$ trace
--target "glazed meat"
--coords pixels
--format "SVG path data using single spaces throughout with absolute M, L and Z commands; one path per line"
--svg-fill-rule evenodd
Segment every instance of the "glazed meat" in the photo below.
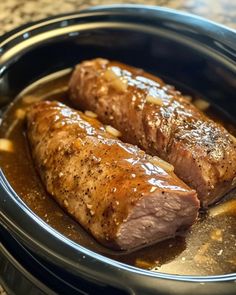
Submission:
M 173 236 L 180 230 L 190 226 L 195 220 L 198 214 L 199 204 L 195 191 L 179 180 L 171 170 L 171 166 L 164 163 L 157 158 L 149 156 L 142 151 L 138 147 L 123 143 L 108 131 L 109 129 L 94 118 L 89 118 L 82 113 L 74 110 L 58 102 L 50 102 L 46 101 L 34 104 L 27 113 L 27 132 L 35 165 L 48 192 L 58 203 L 101 243 L 112 248 L 130 250 L 148 245 Z
M 122 132 L 122 140 L 137 145 L 149 154 L 158 156 L 170 163 L 174 166 L 176 174 L 191 187 L 196 190 L 204 208 L 220 199 L 224 194 L 236 186 L 236 140 L 220 125 L 210 119 L 200 111 L 183 96 L 171 86 L 166 84 L 160 79 L 141 70 L 117 62 L 113 62 L 103 59 L 96 59 L 89 61 L 85 61 L 78 65 L 74 71 L 69 86 L 71 99 L 75 105 L 85 110 L 93 110 L 104 124 L 110 124 Z

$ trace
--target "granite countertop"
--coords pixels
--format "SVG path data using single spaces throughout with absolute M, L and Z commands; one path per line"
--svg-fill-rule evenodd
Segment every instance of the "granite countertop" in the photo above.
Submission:
M 122 3 L 131 4 L 136 4 L 157 5 L 189 12 L 212 20 L 228 26 L 236 30 L 236 1 L 230 0 L 120 0 L 116 1 L 112 0 L 59 0 L 55 1 L 51 0 L 2 0 L 0 3 L 0 35 L 25 23 L 37 20 L 53 15 L 76 11 L 97 5 L 105 5 Z M 7 294 L 0 285 L 0 295 Z
M 59 0 L 55 1 L 51 0 L 2 0 L 0 3 L 0 35 L 18 26 L 28 22 L 41 19 L 52 15 L 76 11 L 92 6 L 99 5 L 105 5 L 117 3 L 131 3 L 151 5 L 158 5 L 189 12 L 202 16 L 230 27 L 236 29 L 236 1 L 230 0 L 116 0 L 118 1 L 111 0 Z

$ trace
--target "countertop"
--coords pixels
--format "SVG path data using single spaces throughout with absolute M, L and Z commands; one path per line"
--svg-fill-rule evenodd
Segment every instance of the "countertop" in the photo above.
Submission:
M 57 1 L 49 0 L 2 0 L 0 3 L 0 35 L 18 26 L 28 22 L 41 19 L 52 15 L 76 11 L 92 6 L 99 5 L 103 5 L 123 3 L 137 4 L 156 5 L 163 6 L 171 8 L 189 12 L 197 15 L 202 16 L 230 27 L 236 29 L 236 0 L 116 0 L 118 1 L 110 0 L 55 0 Z
M 236 1 L 232 0 L 120 0 L 116 1 L 110 0 L 55 0 L 57 1 L 49 0 L 2 0 L 0 3 L 0 35 L 25 23 L 37 20 L 53 15 L 76 11 L 97 5 L 104 5 L 124 3 L 129 4 L 136 4 L 157 5 L 192 13 L 220 23 L 230 27 L 236 30 Z M 0 285 L 0 295 L 7 294 Z

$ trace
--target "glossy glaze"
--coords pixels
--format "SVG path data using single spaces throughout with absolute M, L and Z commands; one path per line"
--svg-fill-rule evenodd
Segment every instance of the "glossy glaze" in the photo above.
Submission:
M 204 208 L 217 201 L 236 186 L 234 179 L 236 175 L 236 139 L 220 125 L 206 116 L 178 91 L 169 85 L 165 84 L 162 80 L 139 69 L 133 68 L 117 62 L 110 62 L 104 59 L 96 59 L 83 62 L 75 70 L 70 83 L 71 98 L 76 106 L 94 111 L 103 122 L 114 126 L 122 132 L 124 141 L 139 145 L 143 149 L 150 154 L 159 156 L 174 165 L 176 174 L 189 185 L 196 190 Z M 114 81 L 118 81 L 122 84 L 127 84 L 125 89 L 118 88 Z M 150 95 L 153 100 L 158 100 L 156 104 L 148 102 Z
M 18 109 L 24 109 L 29 106 L 29 101 L 32 103 L 44 99 L 56 100 L 59 96 L 62 102 L 68 102 L 67 88 L 69 77 L 67 71 L 60 77 L 59 73 L 45 79 L 41 83 L 41 80 L 25 91 L 22 95 L 12 106 L 7 112 L 0 130 L 1 137 L 8 134 L 9 139 L 13 141 L 16 150 L 21 152 L 15 153 L 4 153 L 4 157 L 0 157 L 1 164 L 7 178 L 26 205 L 50 226 L 79 245 L 110 258 L 141 268 L 168 273 L 173 273 L 189 275 L 198 274 L 204 275 L 226 273 L 235 271 L 234 262 L 235 258 L 234 251 L 235 235 L 234 224 L 236 220 L 234 212 L 227 212 L 213 218 L 205 214 L 201 215 L 197 222 L 192 226 L 191 230 L 186 236 L 182 236 L 167 240 L 131 253 L 127 252 L 113 251 L 96 242 L 83 228 L 61 209 L 53 199 L 45 190 L 40 180 L 37 172 L 33 163 L 25 136 L 25 123 L 21 120 L 16 124 L 16 119 L 15 115 Z M 210 108 L 208 114 L 221 121 L 228 128 L 233 128 L 225 117 L 216 116 L 216 109 Z M 223 232 L 223 239 L 220 243 L 211 239 L 212 232 L 217 229 Z M 206 249 L 202 261 L 198 259 L 202 246 L 206 244 L 211 246 Z M 219 257 L 217 253 L 226 247 L 228 251 L 223 251 Z M 25 181 L 25 175 L 30 175 Z M 12 129 L 12 125 L 16 126 Z
M 154 159 L 136 147 L 123 143 L 112 135 L 95 119 L 90 118 L 58 102 L 40 102 L 30 108 L 27 113 L 28 133 L 34 159 L 38 170 L 47 190 L 62 207 L 73 216 L 103 244 L 112 246 L 117 248 L 130 249 L 147 245 L 173 236 L 177 230 L 189 226 L 196 219 L 199 206 L 195 191 L 191 190 L 171 172 L 166 172 L 157 164 L 153 164 Z M 152 206 L 147 211 L 150 201 Z

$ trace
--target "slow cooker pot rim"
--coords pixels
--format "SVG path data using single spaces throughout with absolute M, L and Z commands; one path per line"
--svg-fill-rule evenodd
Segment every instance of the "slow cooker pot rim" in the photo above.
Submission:
M 139 15 L 139 17 L 145 17 L 145 21 L 152 20 L 164 20 L 173 23 L 177 23 L 183 26 L 181 29 L 192 30 L 203 35 L 210 37 L 214 41 L 220 41 L 222 45 L 230 46 L 228 47 L 235 52 L 228 52 L 230 55 L 235 57 L 236 35 L 236 30 L 215 22 L 196 15 L 181 11 L 177 11 L 172 9 L 147 5 L 126 4 L 122 5 L 116 4 L 118 5 L 112 5 L 96 6 L 76 12 L 61 14 L 25 24 L 18 27 L 0 36 L 0 57 L 4 52 L 6 45 L 13 47 L 16 45 L 11 41 L 16 40 L 17 43 L 22 42 L 25 37 L 24 33 L 31 33 L 35 30 L 37 32 L 44 27 L 48 30 L 48 26 L 65 21 L 83 18 L 88 18 L 91 16 L 121 16 L 126 17 Z M 227 50 L 224 50 L 225 57 L 227 56 Z M 223 46 L 217 46 L 218 50 Z M 6 49 L 8 50 L 12 47 Z
M 159 13 L 158 17 L 165 17 L 169 20 L 180 19 L 181 17 L 181 22 L 187 24 L 191 27 L 195 26 L 210 33 L 211 28 L 216 36 L 218 32 L 225 40 L 228 38 L 224 38 L 224 33 L 231 33 L 235 34 L 236 30 L 219 23 L 213 21 L 200 16 L 189 13 L 190 12 L 179 11 L 169 8 L 150 5 L 126 4 L 114 4 L 112 5 L 106 5 L 96 6 L 85 9 L 79 11 L 56 15 L 47 17 L 33 22 L 29 22 L 11 30 L 11 31 L 4 33 L 0 38 L 0 49 L 2 46 L 2 42 L 7 42 L 12 39 L 30 30 L 47 25 L 49 25 L 56 22 L 79 17 L 93 14 L 106 13 L 110 13 L 134 14 L 139 13 L 143 14 L 150 13 L 154 14 Z M 220 33 L 217 29 L 221 29 Z
M 11 231 L 19 237 L 23 235 L 25 240 L 32 244 L 46 255 L 54 255 L 53 251 L 47 247 L 43 246 L 42 247 L 45 236 L 47 239 L 47 234 L 57 241 L 63 242 L 70 251 L 72 248 L 81 254 L 87 255 L 91 258 L 98 260 L 103 264 L 107 264 L 113 268 L 131 272 L 151 277 L 168 279 L 180 281 L 199 282 L 209 282 L 235 280 L 236 278 L 236 274 L 232 274 L 213 276 L 184 276 L 161 273 L 143 270 L 112 260 L 83 247 L 70 240 L 50 227 L 30 210 L 17 195 L 6 180 L 2 171 L 1 170 L 0 180 L 5 197 L 3 208 L 6 212 L 1 212 L 0 217 L 1 222 L 11 229 Z M 161 16 L 179 20 L 181 16 L 183 20 L 182 23 L 186 25 L 193 26 L 189 21 L 194 19 L 195 29 L 199 29 L 212 34 L 219 38 L 228 45 L 228 38 L 234 36 L 235 39 L 235 31 L 229 29 L 224 26 L 187 13 L 179 12 L 170 9 L 153 7 L 154 6 L 130 5 L 113 5 L 111 6 L 95 7 L 91 9 L 79 12 L 60 15 L 52 17 L 30 24 L 22 26 L 4 35 L 0 39 L 0 53 L 4 46 L 16 38 L 23 35 L 24 32 L 28 32 L 37 28 L 77 17 L 112 13 L 115 14 L 117 13 L 122 14 L 152 13 L 153 18 Z M 16 214 L 19 224 L 21 224 L 19 216 L 26 215 L 28 219 L 31 230 L 31 234 L 33 238 L 30 238 L 23 227 L 18 228 L 16 224 L 7 216 L 7 212 L 5 204 L 10 202 L 15 203 L 14 204 L 20 215 Z M 32 230 L 36 226 L 43 229 L 40 239 L 39 239 Z M 74 265 L 72 260 L 68 265 L 68 260 L 62 262 L 68 266 Z M 63 256 L 58 256 L 56 255 L 59 260 L 63 261 Z M 124 12 L 124 8 L 127 10 Z

